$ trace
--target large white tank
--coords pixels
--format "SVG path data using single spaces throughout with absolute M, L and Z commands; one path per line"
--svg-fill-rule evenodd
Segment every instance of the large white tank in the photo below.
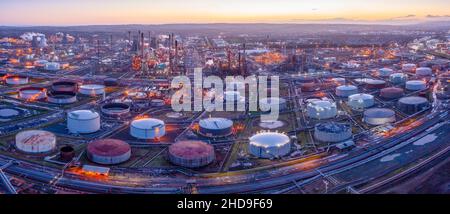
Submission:
M 54 62 L 49 62 L 45 64 L 44 69 L 50 71 L 55 71 L 60 70 L 60 63 Z
M 352 85 L 344 85 L 336 87 L 336 95 L 342 97 L 347 97 L 353 94 L 359 93 L 358 92 L 358 88 L 356 86 Z
M 431 76 L 432 74 L 432 69 L 428 67 L 420 67 L 416 69 L 416 75 L 421 76 Z
M 330 101 L 324 100 L 316 100 L 309 102 L 307 105 L 307 113 L 308 117 L 318 119 L 327 119 L 335 117 L 337 114 L 337 108 L 335 103 Z
M 19 76 L 14 75 L 10 76 L 6 76 L 6 83 L 12 85 L 20 85 L 27 84 L 29 82 L 29 78 L 25 76 Z
M 159 138 L 165 135 L 165 125 L 164 121 L 158 119 L 152 118 L 144 118 L 142 119 L 137 119 L 133 121 L 132 122 L 130 128 L 130 135 L 136 138 L 141 139 L 151 140 Z
M 382 68 L 378 70 L 378 72 L 379 76 L 383 77 L 387 77 L 393 73 L 393 70 L 389 68 Z
M 86 84 L 88 85 L 84 85 L 80 86 L 79 91 L 79 93 L 86 95 L 92 96 L 96 96 L 101 95 L 105 93 L 105 87 L 103 85 L 91 84 Z
M 403 73 L 394 73 L 389 76 L 389 81 L 393 83 L 394 84 L 404 84 L 407 80 L 407 75 Z
M 257 157 L 264 158 L 274 158 L 281 157 L 286 155 L 290 152 L 291 148 L 291 143 L 289 138 L 286 134 L 275 132 L 262 132 L 256 134 L 249 138 L 249 153 Z
M 383 124 L 395 122 L 396 118 L 395 117 L 395 113 L 393 110 L 385 108 L 373 108 L 366 110 L 364 113 L 364 122 L 368 123 L 370 125 L 383 125 Z
M 18 133 L 15 138 L 15 144 L 18 149 L 23 152 L 30 153 L 44 153 L 49 152 L 55 149 L 56 145 L 56 138 L 54 134 L 50 132 L 46 131 L 38 130 L 29 130 L 27 131 L 23 131 Z
M 220 137 L 227 136 L 231 134 L 232 134 L 233 128 L 233 121 L 225 118 L 220 118 L 213 117 L 209 118 L 206 118 L 199 121 L 199 133 L 202 135 L 209 137 Z
M 415 64 L 407 63 L 408 64 L 403 64 L 402 67 L 402 71 L 405 72 L 415 72 L 416 68 L 416 65 Z
M 356 109 L 362 109 L 370 107 L 374 105 L 374 96 L 369 94 L 360 93 L 358 94 L 350 95 L 348 98 L 348 104 L 351 108 Z
M 67 122 L 67 127 L 70 133 L 82 133 L 80 134 L 88 133 L 92 133 L 98 131 L 100 128 L 100 116 L 97 112 L 89 110 L 76 110 L 68 113 Z
M 347 123 L 327 122 L 325 123 L 321 123 L 316 125 L 315 127 L 314 138 L 318 140 L 324 142 L 340 142 L 348 139 L 352 137 L 352 132 L 351 125 Z
M 38 100 L 43 99 L 47 97 L 47 92 L 45 88 L 35 87 L 24 87 L 26 88 L 21 88 L 19 91 L 19 98 L 27 100 Z
M 411 91 L 415 91 L 422 90 L 426 89 L 427 87 L 425 82 L 421 80 L 411 80 L 406 82 L 406 89 Z

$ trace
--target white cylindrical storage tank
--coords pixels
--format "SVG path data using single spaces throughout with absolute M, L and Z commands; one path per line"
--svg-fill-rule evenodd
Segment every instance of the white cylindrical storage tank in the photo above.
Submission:
M 209 137 L 222 137 L 227 136 L 232 134 L 233 128 L 233 121 L 225 118 L 218 118 L 213 117 L 209 118 L 203 119 L 199 121 L 199 133 L 202 135 Z
M 342 97 L 347 97 L 354 94 L 358 93 L 358 88 L 356 86 L 352 85 L 344 85 L 336 87 L 336 95 Z
M 284 156 L 290 153 L 291 147 L 291 143 L 289 138 L 286 134 L 275 132 L 262 132 L 256 134 L 249 138 L 249 150 L 250 154 L 260 158 L 275 158 Z
M 263 111 L 262 109 L 272 109 L 271 105 L 272 106 L 278 105 L 280 111 L 287 109 L 287 105 L 286 100 L 282 98 L 273 97 L 270 97 L 266 98 L 260 99 L 259 103 L 260 107 L 260 110 Z
M 337 114 L 337 110 L 336 103 L 330 101 L 322 100 L 316 100 L 309 102 L 307 105 L 307 113 L 308 117 L 318 119 L 327 119 L 335 117 Z
M 340 142 L 348 139 L 352 137 L 352 132 L 351 125 L 346 123 L 328 122 L 324 123 L 321 123 L 316 125 L 314 135 L 315 139 L 324 142 Z
M 142 118 L 144 119 L 139 119 L 132 121 L 130 128 L 130 135 L 136 138 L 140 139 L 151 140 L 159 138 L 165 135 L 165 125 L 164 121 L 158 119 L 152 118 Z
M 407 75 L 403 73 L 394 73 L 389 76 L 389 81 L 393 83 L 394 84 L 404 84 L 407 80 Z
M 420 67 L 416 69 L 416 75 L 421 76 L 431 76 L 432 74 L 432 69 L 428 67 Z
M 382 68 L 378 70 L 378 72 L 379 76 L 383 77 L 387 77 L 391 75 L 393 72 L 393 70 L 389 68 Z
M 82 133 L 80 134 L 88 133 L 92 133 L 98 131 L 100 128 L 100 116 L 97 112 L 89 110 L 76 110 L 68 113 L 67 122 L 67 127 L 70 133 Z
M 99 139 L 88 144 L 86 149 L 87 153 L 87 157 L 93 162 L 100 164 L 106 165 L 117 164 L 122 163 L 128 160 L 131 156 L 131 148 L 129 144 L 123 141 L 115 139 Z
M 407 63 L 408 64 L 403 64 L 402 67 L 402 71 L 405 72 L 415 72 L 416 68 L 416 65 L 415 64 Z
M 421 80 L 411 80 L 406 82 L 406 89 L 412 91 L 425 90 L 427 88 L 426 84 L 427 83 Z
M 55 149 L 56 145 L 56 138 L 54 134 L 50 132 L 46 131 L 38 130 L 30 130 L 24 131 L 18 133 L 15 138 L 15 142 L 16 148 L 23 152 L 36 154 L 37 153 L 46 153 L 51 151 Z
M 395 113 L 393 110 L 385 108 L 373 108 L 366 110 L 364 113 L 364 122 L 365 122 L 370 125 L 383 125 L 383 124 L 395 122 L 396 118 L 395 117 Z
M 45 99 L 47 96 L 47 92 L 45 88 L 37 87 L 24 87 L 26 88 L 21 88 L 19 91 L 19 98 L 27 100 L 38 100 Z
M 173 164 L 185 167 L 192 168 L 196 168 L 200 167 L 205 166 L 213 162 L 215 158 L 215 154 L 213 146 L 204 142 L 200 141 L 179 141 L 169 146 L 169 159 Z
M 29 78 L 25 76 L 22 76 L 13 75 L 9 76 L 6 76 L 6 83 L 12 85 L 20 85 L 27 84 L 29 82 Z
M 348 104 L 351 108 L 356 109 L 362 109 L 370 107 L 374 105 L 374 96 L 369 94 L 359 93 L 361 94 L 357 94 L 351 95 L 348 97 Z
M 91 84 L 86 84 L 88 85 L 84 85 L 80 86 L 79 90 L 79 94 L 80 93 L 84 95 L 94 96 L 103 95 L 105 92 L 105 87 L 103 85 Z
M 50 71 L 55 71 L 60 70 L 60 63 L 54 62 L 49 62 L 45 64 L 44 69 Z

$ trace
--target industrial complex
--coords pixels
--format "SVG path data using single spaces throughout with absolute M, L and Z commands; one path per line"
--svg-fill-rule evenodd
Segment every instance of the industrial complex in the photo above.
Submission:
M 393 185 L 415 176 L 450 154 L 449 128 L 450 90 L 450 32 L 448 28 L 391 27 L 356 28 L 323 25 L 327 32 L 306 25 L 294 25 L 290 28 L 280 25 L 256 29 L 250 24 L 243 26 L 213 24 L 185 27 L 179 25 L 84 27 L 60 27 L 6 28 L 0 32 L 0 171 L 7 179 L 0 180 L 0 193 L 186 193 L 381 193 L 394 192 Z M 255 85 L 239 82 L 237 77 L 258 77 L 258 84 L 267 82 L 268 88 L 263 94 Z M 228 77 L 235 78 L 225 87 L 216 89 L 209 76 L 224 80 Z M 218 102 L 222 110 L 193 106 L 199 99 L 201 104 Z M 173 98 L 181 94 L 187 99 L 179 104 L 192 108 L 175 109 Z M 174 80 L 180 76 L 193 82 L 185 92 L 186 84 L 175 84 Z M 195 82 L 195 71 L 202 71 L 203 82 Z M 271 115 L 276 104 L 277 118 L 265 120 L 264 116 Z M 255 94 L 259 97 L 253 101 L 250 94 Z

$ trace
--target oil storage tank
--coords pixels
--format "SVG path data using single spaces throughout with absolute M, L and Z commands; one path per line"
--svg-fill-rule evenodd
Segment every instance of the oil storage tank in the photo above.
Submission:
M 419 80 L 409 80 L 411 81 L 407 81 L 406 84 L 405 88 L 408 90 L 413 91 L 425 90 L 427 88 L 426 83 L 425 81 Z
M 363 117 L 364 122 L 365 122 L 370 125 L 383 125 L 383 124 L 395 122 L 396 118 L 395 117 L 395 113 L 393 110 L 385 108 L 372 108 L 365 111 L 364 112 L 364 119 Z
M 76 110 L 68 113 L 67 120 L 67 127 L 70 133 L 79 133 L 83 134 L 88 133 L 92 133 L 98 131 L 100 128 L 100 116 L 97 112 L 90 110 Z
M 389 87 L 380 90 L 380 97 L 384 98 L 385 99 L 397 99 L 403 96 L 404 94 L 404 90 L 401 88 L 393 87 Z
M 20 85 L 27 84 L 29 82 L 29 78 L 25 76 L 15 75 L 9 75 L 11 76 L 6 76 L 6 80 L 5 80 L 7 84 L 12 85 Z
M 15 142 L 16 148 L 23 152 L 35 154 L 40 153 L 46 153 L 51 151 L 55 149 L 56 145 L 56 138 L 54 134 L 50 132 L 46 131 L 38 130 L 29 130 L 23 131 L 18 133 L 15 138 Z
M 362 109 L 370 107 L 374 105 L 374 96 L 369 94 L 360 93 L 358 94 L 350 95 L 348 98 L 348 105 L 353 109 Z
M 389 81 L 394 84 L 404 84 L 407 80 L 407 75 L 403 73 L 394 73 L 389 76 Z
M 165 135 L 165 125 L 164 121 L 158 119 L 152 118 L 145 118 L 141 119 L 137 119 L 133 121 L 132 122 L 130 128 L 130 135 L 138 139 L 151 140 L 157 139 Z
M 173 164 L 189 168 L 196 168 L 200 167 L 205 166 L 213 162 L 215 158 L 215 154 L 213 146 L 202 141 L 194 140 L 196 141 L 180 141 L 175 143 L 170 146 L 168 151 L 169 153 L 169 159 Z
M 209 137 L 222 137 L 227 136 L 232 134 L 233 128 L 233 121 L 225 118 L 211 117 L 209 118 L 203 119 L 199 121 L 199 133 L 202 135 Z
M 399 98 L 398 105 L 399 109 L 404 112 L 408 114 L 412 114 L 422 110 L 430 105 L 427 99 L 423 97 L 415 96 L 410 96 L 408 97 L 404 97 L 400 99 Z
M 79 94 L 80 93 L 84 95 L 95 96 L 101 95 L 105 93 L 105 86 L 96 84 L 88 84 L 80 86 L 79 90 Z
M 285 99 L 284 98 L 272 97 L 267 97 L 269 98 L 264 98 L 260 99 L 259 103 L 261 111 L 263 111 L 263 109 L 271 109 L 271 106 L 278 105 L 280 111 L 287 109 L 287 103 Z
M 74 103 L 77 101 L 77 97 L 75 92 L 71 92 L 67 91 L 68 92 L 62 91 L 49 91 L 47 94 L 47 101 L 51 103 L 58 104 L 67 104 Z
M 386 83 L 385 81 L 381 80 L 374 79 L 370 79 L 366 81 L 366 85 L 367 89 L 380 89 L 385 87 Z
M 19 98 L 27 100 L 38 100 L 45 99 L 47 96 L 47 92 L 45 88 L 37 87 L 26 87 L 19 89 Z
M 78 85 L 76 82 L 68 81 L 59 81 L 52 83 L 51 88 L 52 91 L 57 92 L 77 92 L 78 90 Z
M 87 146 L 87 156 L 91 161 L 100 164 L 109 165 L 122 163 L 130 159 L 131 154 L 131 148 L 129 144 L 123 141 L 115 139 L 101 139 L 91 142 Z
M 286 134 L 275 132 L 261 132 L 254 135 L 249 138 L 249 150 L 250 154 L 260 158 L 275 158 L 284 156 L 290 153 L 291 147 L 291 143 L 290 139 Z
M 101 110 L 103 114 L 111 117 L 118 117 L 128 115 L 130 112 L 130 107 L 128 104 L 124 103 L 120 103 L 112 102 L 114 103 L 110 103 L 104 104 L 101 108 Z
M 344 141 L 352 137 L 352 132 L 351 125 L 347 123 L 327 122 L 325 123 L 320 123 L 316 125 L 315 126 L 315 130 L 314 135 L 315 139 L 324 142 L 333 142 L 331 143 Z
M 419 76 L 423 77 L 427 76 L 431 76 L 432 74 L 432 69 L 428 67 L 420 67 L 416 69 L 416 75 Z
M 352 85 L 344 85 L 336 87 L 336 92 L 335 92 L 337 96 L 342 97 L 347 97 L 353 94 L 359 93 L 358 92 L 358 88 L 356 86 Z
M 61 69 L 61 67 L 60 63 L 54 62 L 49 62 L 45 64 L 44 69 L 50 71 L 56 71 Z
M 307 113 L 308 117 L 318 119 L 327 119 L 335 117 L 337 114 L 337 108 L 336 103 L 326 100 L 313 100 L 307 104 Z
M 407 64 L 403 64 L 402 67 L 402 71 L 405 72 L 411 72 L 411 73 L 415 72 L 416 68 L 416 65 L 411 63 L 405 63 Z
M 393 72 L 393 70 L 389 68 L 382 68 L 378 70 L 378 72 L 379 76 L 384 77 L 389 77 Z

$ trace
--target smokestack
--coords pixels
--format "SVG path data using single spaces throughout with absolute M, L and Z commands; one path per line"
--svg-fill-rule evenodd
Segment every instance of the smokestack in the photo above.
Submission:
M 144 56 L 144 33 L 141 33 L 141 55 L 143 59 Z

